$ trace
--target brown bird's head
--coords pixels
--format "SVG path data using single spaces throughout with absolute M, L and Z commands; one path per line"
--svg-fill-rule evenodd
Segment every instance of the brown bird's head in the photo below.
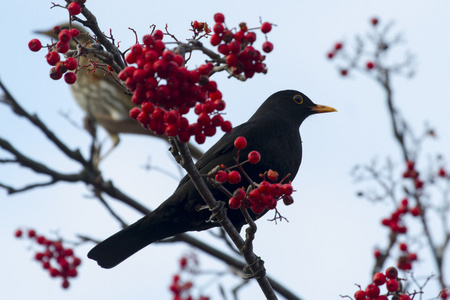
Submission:
M 77 38 L 77 39 L 81 44 L 85 44 L 86 45 L 94 42 L 89 36 L 88 32 L 84 27 L 77 24 L 73 23 L 71 25 L 68 23 L 62 23 L 64 24 L 57 25 L 61 30 L 74 28 L 78 30 L 80 34 Z M 33 33 L 41 34 L 49 37 L 53 39 L 53 41 L 57 41 L 58 40 L 58 36 L 59 35 L 54 32 L 53 28 L 52 28 L 48 30 L 36 31 Z M 70 45 L 71 50 L 72 49 L 76 49 L 76 45 L 75 41 L 71 40 Z

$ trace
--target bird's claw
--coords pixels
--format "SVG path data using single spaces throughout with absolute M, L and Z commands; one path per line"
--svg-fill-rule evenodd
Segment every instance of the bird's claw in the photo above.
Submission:
M 211 209 L 210 208 L 211 214 L 211 215 L 207 221 L 207 222 L 220 223 L 224 220 L 225 216 L 226 216 L 224 208 L 225 204 L 223 201 L 217 201 L 217 202 L 216 206 Z
M 250 264 L 248 264 L 243 268 L 244 276 L 243 274 L 243 279 L 253 279 L 253 278 L 257 279 L 265 276 L 266 274 L 266 270 L 264 267 L 264 261 L 258 256 L 254 262 Z M 252 268 L 257 269 L 254 271 L 252 271 Z

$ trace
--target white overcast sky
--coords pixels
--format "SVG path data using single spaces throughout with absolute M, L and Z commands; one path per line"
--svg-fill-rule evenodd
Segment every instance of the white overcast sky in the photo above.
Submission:
M 401 154 L 393 141 L 382 90 L 374 82 L 360 75 L 352 75 L 344 81 L 324 56 L 336 41 L 351 43 L 355 34 L 363 34 L 370 26 L 368 20 L 376 15 L 382 22 L 395 21 L 394 29 L 403 34 L 406 42 L 404 50 L 410 49 L 417 57 L 417 76 L 410 80 L 394 79 L 394 95 L 398 106 L 417 131 L 427 122 L 435 127 L 439 138 L 428 142 L 420 164 L 425 164 L 431 154 L 442 153 L 448 157 L 450 146 L 449 114 L 450 104 L 450 3 L 446 1 L 387 0 L 297 1 L 125 1 L 87 1 L 87 6 L 97 17 L 102 29 L 112 28 L 116 39 L 122 41 L 123 47 L 134 42 L 134 35 L 127 28 L 132 26 L 142 37 L 152 23 L 162 29 L 167 23 L 171 32 L 181 39 L 189 37 L 188 28 L 192 20 L 212 22 L 213 13 L 223 12 L 230 28 L 245 20 L 250 26 L 259 24 L 259 18 L 278 24 L 268 36 L 276 48 L 267 58 L 269 74 L 257 76 L 245 83 L 225 79 L 223 75 L 215 77 L 227 103 L 227 117 L 236 125 L 246 121 L 265 98 L 281 89 L 297 89 L 308 95 L 314 102 L 335 107 L 339 112 L 311 117 L 302 125 L 303 163 L 295 181 L 295 205 L 281 210 L 290 222 L 277 225 L 261 220 L 254 251 L 265 260 L 268 273 L 305 299 L 340 299 L 339 294 L 352 294 L 356 291 L 355 282 L 365 286 L 369 280 L 374 246 L 385 244 L 387 231 L 378 224 L 393 208 L 388 204 L 375 205 L 354 197 L 357 187 L 349 174 L 353 165 L 391 156 L 398 163 Z M 31 227 L 46 235 L 55 230 L 68 239 L 79 233 L 102 239 L 117 231 L 119 226 L 90 194 L 83 184 L 63 184 L 10 196 L 0 189 L 0 254 L 0 299 L 170 299 L 168 288 L 172 276 L 177 270 L 176 260 L 190 249 L 186 246 L 152 245 L 114 269 L 105 271 L 84 257 L 92 245 L 86 245 L 76 249 L 77 254 L 85 260 L 69 291 L 63 291 L 56 280 L 50 279 L 32 259 L 33 254 L 27 242 L 14 240 L 13 232 L 18 226 Z M 69 112 L 72 119 L 80 125 L 83 114 L 71 97 L 69 86 L 61 81 L 55 82 L 48 78 L 49 67 L 44 60 L 45 52 L 31 53 L 27 47 L 28 41 L 36 36 L 32 31 L 46 29 L 67 20 L 65 11 L 58 9 L 50 10 L 51 2 L 23 0 L 3 3 L 1 13 L 0 79 L 29 112 L 36 113 L 72 148 L 80 147 L 87 154 L 89 138 L 84 132 L 73 127 L 60 113 Z M 156 171 L 148 172 L 141 168 L 149 155 L 154 166 L 177 172 L 164 144 L 135 136 L 122 136 L 122 143 L 103 164 L 104 177 L 113 179 L 117 186 L 153 209 L 171 194 L 178 182 Z M 44 137 L 24 120 L 13 116 L 8 107 L 0 105 L 0 136 L 8 139 L 27 154 L 48 164 L 61 172 L 75 172 L 80 169 L 47 143 Z M 45 179 L 16 167 L 1 165 L 0 182 L 20 185 Z M 262 295 L 254 282 L 243 289 L 242 299 L 261 299 Z M 199 259 L 206 270 L 225 270 L 224 266 L 203 255 Z M 417 274 L 429 275 L 433 267 L 425 255 L 418 265 Z M 141 216 L 120 205 L 114 205 L 129 223 Z M 219 300 L 216 286 L 204 291 Z M 217 140 L 219 136 L 208 140 L 201 148 L 205 150 Z M 194 233 L 196 237 L 213 241 L 207 233 Z M 425 298 L 432 298 L 438 293 L 431 283 L 430 292 Z M 239 282 L 227 276 L 227 288 Z

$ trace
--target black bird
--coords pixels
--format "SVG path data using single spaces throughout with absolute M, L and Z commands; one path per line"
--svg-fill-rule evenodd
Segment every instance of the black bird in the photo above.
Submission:
M 299 131 L 300 124 L 311 114 L 337 111 L 334 108 L 315 104 L 305 95 L 295 90 L 284 90 L 274 94 L 267 99 L 249 120 L 226 134 L 199 159 L 196 165 L 203 175 L 222 163 L 229 167 L 235 164 L 233 158 L 236 154 L 234 140 L 241 135 L 246 138 L 248 144 L 246 148 L 240 152 L 241 157 L 247 157 L 248 152 L 255 150 L 259 151 L 261 155 L 261 161 L 257 164 L 244 166 L 245 171 L 255 181 L 259 181 L 259 175 L 270 169 L 277 171 L 283 177 L 290 173 L 289 180 L 293 180 L 300 166 L 302 155 L 302 144 Z M 206 222 L 212 213 L 207 210 L 196 211 L 204 202 L 189 178 L 185 176 L 173 194 L 151 213 L 97 245 L 88 253 L 88 257 L 97 261 L 100 266 L 106 268 L 111 268 L 115 266 L 149 244 L 174 235 L 188 231 L 199 231 L 208 229 L 220 225 L 216 223 Z M 238 232 L 245 223 L 244 217 L 239 210 L 228 209 L 227 213 Z M 216 199 L 228 202 L 226 196 L 217 189 L 209 187 Z M 232 192 L 238 187 L 227 184 L 223 185 Z M 246 186 L 245 178 L 238 186 Z

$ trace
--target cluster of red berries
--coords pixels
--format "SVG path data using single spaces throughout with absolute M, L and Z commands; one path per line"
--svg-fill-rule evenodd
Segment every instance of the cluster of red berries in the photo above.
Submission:
M 416 189 L 422 189 L 424 185 L 424 183 L 423 181 L 419 179 L 419 173 L 415 168 L 415 164 L 413 161 L 407 160 L 406 163 L 406 170 L 403 174 L 403 178 L 410 178 L 414 181 L 414 185 Z
M 136 64 L 136 66 L 128 66 L 117 75 L 133 93 L 132 102 L 142 107 L 130 110 L 130 117 L 137 120 L 145 127 L 158 134 L 165 134 L 172 137 L 177 136 L 181 142 L 188 142 L 191 136 L 195 136 L 195 140 L 200 144 L 205 141 L 206 136 L 213 136 L 216 132 L 216 128 L 220 127 L 224 132 L 230 132 L 232 128 L 230 121 L 224 121 L 219 112 L 225 108 L 225 103 L 222 99 L 222 94 L 217 88 L 217 82 L 209 80 L 209 75 L 213 68 L 213 63 L 201 64 L 198 69 L 188 70 L 184 65 L 184 58 L 170 50 L 166 50 L 165 44 L 162 40 L 164 35 L 162 31 L 157 30 L 151 35 L 144 35 L 142 44 L 136 44 L 131 47 L 131 51 L 127 54 L 125 59 L 128 64 Z M 193 106 L 198 116 L 197 123 L 190 124 L 184 116 Z
M 337 42 L 333 47 L 333 49 L 327 53 L 327 57 L 330 59 L 333 59 L 338 52 L 343 48 L 343 43 L 339 42 Z
M 27 232 L 27 237 L 38 244 L 45 247 L 45 250 L 40 252 L 36 252 L 35 257 L 36 260 L 41 263 L 43 268 L 48 271 L 51 277 L 60 277 L 63 279 L 62 286 L 65 290 L 70 286 L 69 278 L 75 278 L 78 274 L 77 268 L 81 263 L 81 259 L 75 256 L 72 248 L 65 248 L 61 241 L 49 239 L 42 235 L 37 235 L 36 231 L 30 228 Z M 15 231 L 15 236 L 20 239 L 24 234 L 23 230 L 19 229 Z
M 54 33 L 58 35 L 58 42 L 48 47 L 49 51 L 46 56 L 46 60 L 49 65 L 53 66 L 50 70 L 50 77 L 55 80 L 60 80 L 64 74 L 64 79 L 66 83 L 71 84 L 75 83 L 77 77 L 75 72 L 67 72 L 70 71 L 76 71 L 78 65 L 78 61 L 73 57 L 68 57 L 66 60 L 62 61 L 60 55 L 66 53 L 70 48 L 69 44 L 72 38 L 77 37 L 80 33 L 76 28 L 68 29 L 61 29 L 58 25 L 53 28 Z M 28 45 L 30 50 L 35 52 L 39 51 L 42 47 L 41 42 L 37 39 L 32 39 Z M 77 4 L 79 3 L 73 2 L 71 4 Z
M 408 200 L 409 199 L 405 198 L 401 200 L 400 204 L 395 211 L 391 214 L 390 218 L 385 218 L 382 220 L 382 224 L 390 228 L 392 232 L 403 234 L 407 232 L 407 227 L 403 225 L 402 219 L 405 215 L 409 213 L 415 217 L 420 216 L 422 212 L 419 206 L 416 206 L 412 208 L 408 208 Z
M 337 42 L 327 54 L 327 58 L 329 59 L 333 59 L 343 48 L 343 43 L 341 42 Z M 374 61 L 367 61 L 365 65 L 366 70 L 371 71 L 369 70 L 373 70 L 376 66 L 376 65 Z M 341 76 L 345 76 L 344 77 L 348 75 L 350 70 L 346 68 L 341 68 L 339 71 Z M 379 22 L 377 18 L 372 18 L 371 20 L 370 18 L 370 23 L 374 26 L 376 26 Z
M 225 55 L 227 64 L 232 70 L 234 74 L 238 75 L 244 72 L 245 78 L 252 78 L 255 73 L 267 73 L 266 65 L 263 62 L 266 57 L 252 46 L 256 39 L 256 34 L 254 31 L 250 31 L 245 23 L 240 24 L 240 30 L 234 33 L 225 26 L 225 16 L 221 13 L 215 13 L 214 18 L 215 24 L 213 28 L 214 34 L 211 36 L 210 41 L 213 46 L 218 46 L 218 52 Z M 262 48 L 263 52 L 270 53 L 273 49 L 273 44 L 268 41 L 263 43 Z M 265 22 L 260 27 L 261 31 L 265 34 L 271 31 L 272 27 L 271 23 Z
M 400 291 L 399 292 L 400 283 L 399 285 L 398 270 L 394 267 L 390 267 L 386 269 L 384 274 L 380 272 L 373 275 L 372 283 L 368 285 L 365 290 L 361 290 L 357 291 L 354 295 L 355 300 L 366 300 L 370 299 L 377 300 L 388 300 L 388 296 L 395 296 L 395 300 L 411 300 L 411 296 Z M 380 295 L 380 287 L 385 285 L 387 290 L 387 294 Z
M 196 299 L 190 294 L 194 285 L 192 281 L 187 281 L 185 282 L 181 280 L 182 272 L 191 272 L 188 267 L 189 264 L 194 264 L 197 268 L 198 262 L 196 259 L 195 254 L 194 256 L 182 257 L 179 262 L 180 269 L 180 273 L 173 276 L 172 278 L 172 282 L 169 288 L 173 295 L 173 300 L 192 300 Z M 211 298 L 204 296 L 200 296 L 197 300 L 208 300 Z
M 291 195 L 294 192 L 291 183 L 282 183 L 284 179 L 277 183 L 279 175 L 276 171 L 270 170 L 263 175 L 263 180 L 259 184 L 255 184 L 254 188 L 246 192 L 243 188 L 239 188 L 234 191 L 233 196 L 229 199 L 228 204 L 231 209 L 238 209 L 241 207 L 245 209 L 250 208 L 255 214 L 259 214 L 263 212 L 267 209 L 275 209 L 279 199 L 283 199 L 284 205 L 289 205 L 293 203 L 293 199 Z M 241 175 L 238 171 L 226 169 L 227 170 L 220 170 L 214 175 L 217 182 L 224 183 L 227 181 L 232 184 L 238 184 L 241 180 Z M 247 162 L 247 161 L 253 164 L 260 162 L 261 156 L 258 151 L 251 151 L 248 155 L 248 160 L 241 163 L 241 165 Z M 243 150 L 247 145 L 247 140 L 242 136 L 235 139 L 234 146 L 239 150 Z
M 404 271 L 413 269 L 412 268 L 412 262 L 416 261 L 418 258 L 416 253 L 413 253 L 408 251 L 408 247 L 406 243 L 401 243 L 400 242 L 399 247 L 402 252 L 397 262 L 397 266 L 400 270 L 404 270 Z
M 340 52 L 343 48 L 343 43 L 339 42 L 337 42 L 333 47 L 333 49 L 327 53 L 327 57 L 330 59 L 333 59 L 339 51 Z M 375 68 L 376 64 L 372 61 L 368 61 L 365 66 L 367 70 L 371 70 Z M 342 69 L 340 69 L 340 74 L 343 76 L 347 76 L 349 72 L 349 70 L 344 68 Z

